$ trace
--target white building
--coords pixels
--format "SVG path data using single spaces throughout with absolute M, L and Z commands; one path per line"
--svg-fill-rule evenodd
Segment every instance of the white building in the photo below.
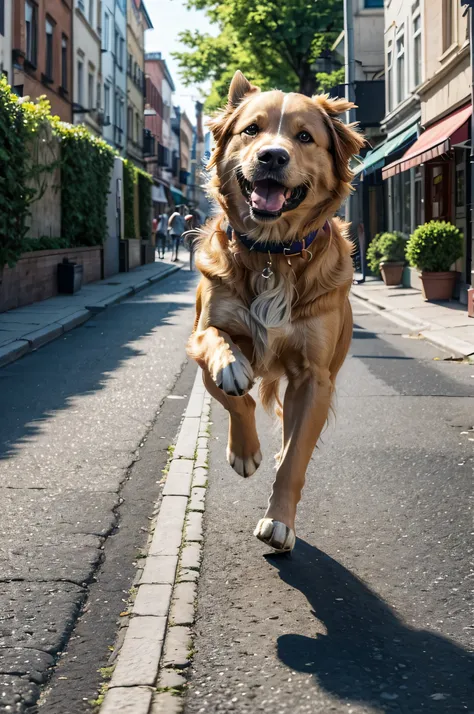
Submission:
M 126 7 L 126 0 L 102 0 L 102 108 L 104 116 L 103 137 L 123 155 L 125 155 L 126 147 L 127 125 L 126 109 L 127 103 L 127 64 L 126 41 L 127 26 Z
M 99 135 L 102 131 L 102 117 L 100 113 L 101 103 L 101 50 L 100 27 L 100 0 L 75 0 L 75 9 L 73 15 L 73 107 L 73 122 L 85 124 L 91 132 Z
M 13 31 L 12 0 L 0 0 L 0 73 L 5 75 L 10 83 L 13 83 L 12 68 L 12 37 Z

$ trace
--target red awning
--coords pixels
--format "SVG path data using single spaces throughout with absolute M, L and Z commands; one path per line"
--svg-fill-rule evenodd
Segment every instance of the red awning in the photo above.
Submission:
M 427 129 L 406 152 L 401 159 L 390 164 L 382 169 L 383 180 L 447 153 L 454 145 L 468 140 L 468 124 L 472 111 L 471 104 L 454 112 Z

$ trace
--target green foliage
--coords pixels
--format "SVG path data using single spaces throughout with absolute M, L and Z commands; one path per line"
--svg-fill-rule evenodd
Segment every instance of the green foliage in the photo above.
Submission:
M 152 177 L 146 172 L 136 167 L 132 161 L 128 160 L 124 160 L 123 180 L 124 206 L 124 224 L 125 238 L 142 238 L 148 240 L 151 236 L 151 211 L 152 201 L 151 190 L 153 183 Z M 138 212 L 135 203 L 138 199 Z
M 298 91 L 311 96 L 318 88 L 318 82 L 313 65 L 323 51 L 330 48 L 343 26 L 343 3 L 339 0 L 290 0 L 262 2 L 251 0 L 188 0 L 187 7 L 204 9 L 221 33 L 216 37 L 191 29 L 181 33 L 179 39 L 189 50 L 173 54 L 180 64 L 182 78 L 186 85 L 194 85 L 209 81 L 213 84 L 205 106 L 207 111 L 219 108 L 225 103 L 229 81 L 238 68 L 253 82 L 265 90 L 277 87 L 285 91 Z
M 405 258 L 407 242 L 402 233 L 398 232 L 385 232 L 375 236 L 368 247 L 367 252 L 367 261 L 369 268 L 374 275 L 380 276 L 380 264 L 383 262 L 405 262 Z
M 0 269 L 6 264 L 13 266 L 23 250 L 23 241 L 28 231 L 27 220 L 30 212 L 29 208 L 32 202 L 40 196 L 44 187 L 42 181 L 44 174 L 56 168 L 52 161 L 49 165 L 37 164 L 32 158 L 37 152 L 37 148 L 44 136 L 45 130 L 49 129 L 49 122 L 56 121 L 50 114 L 50 105 L 44 97 L 40 97 L 36 103 L 19 98 L 12 90 L 3 76 L 0 80 Z
M 138 238 L 138 228 L 135 221 L 135 186 L 137 179 L 136 168 L 132 161 L 128 160 L 124 160 L 123 165 L 123 189 L 124 211 L 124 230 L 125 238 Z
M 93 136 L 82 126 L 71 126 L 60 122 L 59 118 L 51 115 L 49 102 L 42 96 L 35 102 L 14 94 L 4 78 L 0 82 L 0 269 L 6 264 L 12 266 L 25 250 L 102 244 L 106 234 L 106 208 L 109 184 L 115 152 L 106 142 Z M 46 187 L 45 177 L 57 168 L 59 163 L 61 167 L 62 239 L 44 237 L 36 241 L 26 239 L 28 228 L 27 223 L 31 203 L 40 198 Z M 60 160 L 55 159 L 54 140 L 60 140 Z
M 345 71 L 344 66 L 340 68 L 336 69 L 329 73 L 321 72 L 316 74 L 317 90 L 318 93 L 328 93 L 330 90 L 338 85 L 343 84 L 345 80 Z
M 111 173 L 112 173 L 115 151 L 103 140 L 94 136 L 83 126 L 71 126 L 57 121 L 55 130 L 61 141 L 61 199 L 62 233 L 72 246 L 85 246 L 102 245 L 107 233 L 107 222 L 106 213 Z
M 447 222 L 433 220 L 417 228 L 411 236 L 407 245 L 407 257 L 411 265 L 422 271 L 433 272 L 442 272 L 449 271 L 453 263 L 463 255 L 463 238 L 461 232 L 453 225 Z
M 65 249 L 71 247 L 69 242 L 66 238 L 59 237 L 42 236 L 38 239 L 29 237 L 24 238 L 21 248 L 23 252 L 28 252 L 44 250 L 50 250 Z
M 137 169 L 138 186 L 139 216 L 139 231 L 141 239 L 149 240 L 151 237 L 151 219 L 152 197 L 152 191 L 153 179 L 147 172 Z

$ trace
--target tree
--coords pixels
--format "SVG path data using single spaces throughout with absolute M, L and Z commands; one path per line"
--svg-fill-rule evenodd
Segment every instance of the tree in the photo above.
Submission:
M 215 37 L 195 31 L 186 31 L 180 34 L 180 40 L 190 51 L 173 53 L 180 65 L 182 78 L 186 85 L 199 84 L 209 79 L 212 83 L 211 93 L 206 103 L 207 110 L 221 106 L 224 101 L 230 80 L 237 68 L 242 70 L 248 79 L 264 89 L 277 87 L 285 91 L 298 91 L 307 95 L 314 94 L 318 88 L 318 77 L 314 64 L 324 50 L 328 50 L 343 27 L 343 0 L 288 0 L 261 2 L 246 0 L 188 0 L 188 8 L 203 9 L 220 30 L 220 34 Z

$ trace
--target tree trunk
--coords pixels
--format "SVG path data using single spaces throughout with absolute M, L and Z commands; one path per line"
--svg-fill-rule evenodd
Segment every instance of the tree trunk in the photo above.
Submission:
M 315 72 L 311 68 L 309 63 L 304 63 L 299 74 L 300 83 L 299 86 L 299 92 L 307 96 L 311 96 L 315 94 L 316 90 L 316 79 Z

